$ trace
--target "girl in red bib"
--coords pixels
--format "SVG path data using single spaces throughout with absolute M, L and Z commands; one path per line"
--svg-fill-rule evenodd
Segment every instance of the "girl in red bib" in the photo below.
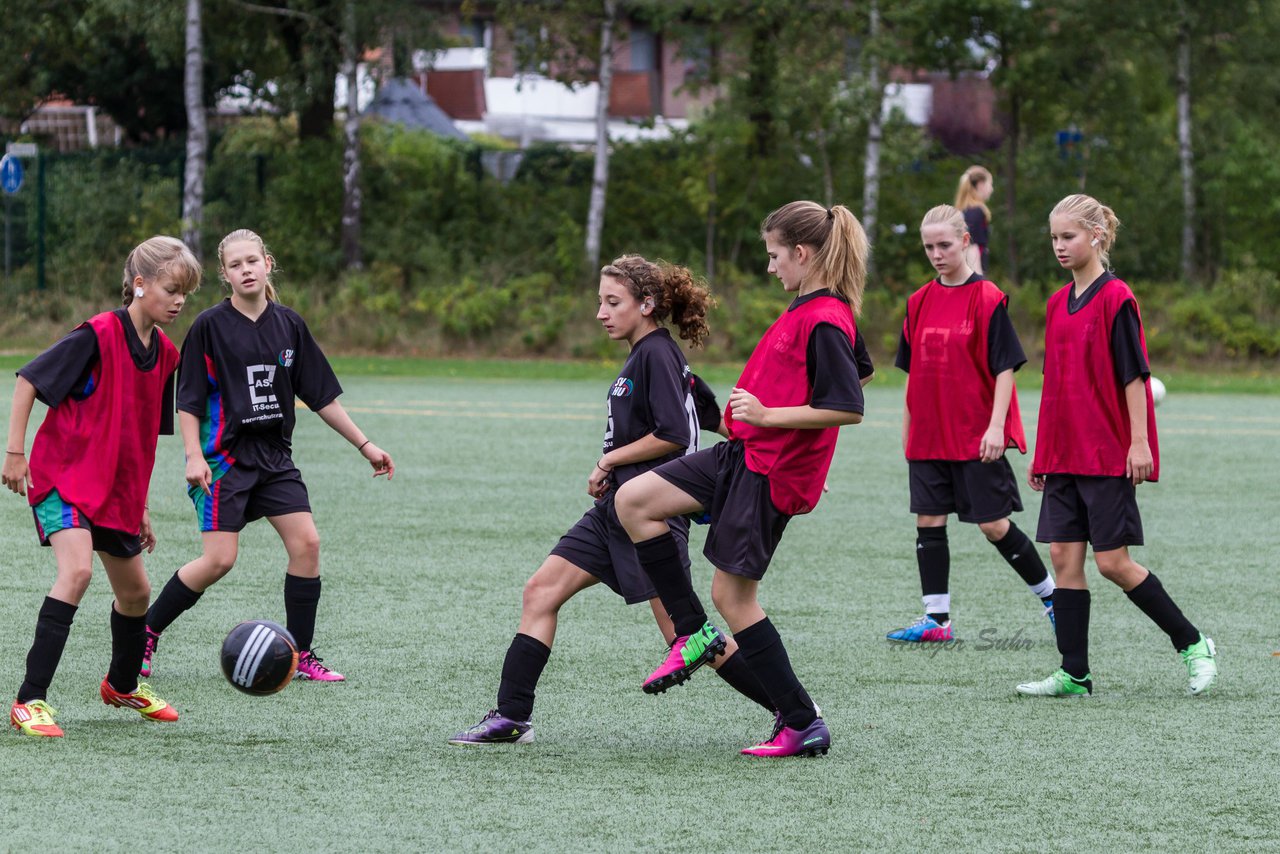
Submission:
M 918 515 L 916 550 L 925 615 L 911 625 L 887 634 L 889 640 L 903 642 L 943 642 L 953 640 L 948 583 L 950 560 L 946 529 L 947 515 L 956 512 L 961 522 L 974 522 L 1041 601 L 1051 621 L 1053 584 L 1032 542 L 1008 517 L 1022 508 L 1016 478 L 1004 452 L 1011 447 L 1027 452 L 1013 374 L 1027 360 L 1007 312 L 1008 297 L 993 283 L 973 270 L 967 260 L 969 237 L 963 214 L 953 206 L 943 205 L 930 209 L 920 227 L 925 251 L 938 276 L 909 297 L 895 364 L 909 374 L 904 406 L 903 443 L 909 467 L 911 511 Z
M 1057 584 L 1055 608 L 1061 667 L 1046 679 L 1017 685 L 1017 691 L 1030 696 L 1087 697 L 1093 689 L 1088 660 L 1089 593 L 1084 570 L 1086 547 L 1092 545 L 1099 572 L 1126 592 L 1127 596 L 1168 635 L 1188 670 L 1188 692 L 1194 696 L 1209 691 L 1217 676 L 1214 644 L 1189 622 L 1155 576 L 1131 558 L 1127 547 L 1143 544 L 1143 532 L 1135 496 L 1136 486 L 1159 477 L 1159 454 L 1144 333 L 1134 293 L 1106 267 L 1119 222 L 1112 210 L 1089 196 L 1080 194 L 1066 197 L 1050 213 L 1051 240 L 1058 262 L 1072 273 L 1072 281 L 1049 298 L 1046 314 L 1044 382 L 1035 455 L 1027 477 L 1032 488 L 1043 493 L 1037 540 L 1049 543 Z
M 847 208 L 803 201 L 789 204 L 768 215 L 761 229 L 769 259 L 769 269 L 796 298 L 757 345 L 729 399 L 724 415 L 730 441 L 669 462 L 622 485 L 615 500 L 619 518 L 635 545 L 640 562 L 672 619 L 677 636 L 664 663 L 645 680 L 644 691 L 654 694 L 686 680 L 695 669 L 721 655 L 727 641 L 708 618 L 683 568 L 678 547 L 664 520 L 674 516 L 709 511 L 710 519 L 704 554 L 716 568 L 711 596 L 777 711 L 771 738 L 741 751 L 747 755 L 778 757 L 826 753 L 831 743 L 827 726 L 793 670 L 781 638 L 756 599 L 758 586 L 790 517 L 811 511 L 819 499 L 834 452 L 839 425 L 860 423 L 864 406 L 854 348 L 856 315 L 861 305 L 869 247 L 861 225 Z
M 112 650 L 109 670 L 98 689 L 105 704 L 133 709 L 149 720 L 176 722 L 178 713 L 137 679 L 145 644 L 145 617 L 151 590 L 140 553 L 153 550 L 156 542 L 146 504 L 159 433 L 173 434 L 174 374 L 180 354 L 158 326 L 176 319 L 190 293 L 199 286 L 202 268 L 181 240 L 157 235 L 139 245 L 129 255 L 124 268 L 123 308 L 93 316 L 17 372 L 2 479 L 5 486 L 29 499 L 41 545 L 51 546 L 58 567 L 55 581 L 38 614 L 34 641 L 27 656 L 25 677 L 11 708 L 11 724 L 23 734 L 41 737 L 62 737 L 46 695 L 59 663 L 76 612 L 89 584 L 96 550 L 115 594 L 110 619 Z M 36 399 L 50 407 L 32 445 L 30 464 L 24 452 L 27 423 Z

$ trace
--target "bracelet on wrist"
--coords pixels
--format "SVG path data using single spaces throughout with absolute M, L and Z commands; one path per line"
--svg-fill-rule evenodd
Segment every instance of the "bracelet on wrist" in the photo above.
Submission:
M 357 447 L 358 451 L 362 450 L 365 446 L 371 443 L 371 439 L 367 439 Z
M 26 452 L 22 451 L 18 451 L 6 450 L 6 454 L 24 456 Z
M 601 465 L 598 461 L 596 464 L 596 468 L 607 474 L 612 472 L 613 468 L 606 468 Z

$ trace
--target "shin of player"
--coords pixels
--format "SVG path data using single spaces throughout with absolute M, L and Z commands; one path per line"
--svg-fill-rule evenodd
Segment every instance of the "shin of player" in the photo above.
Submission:
M 114 594 L 110 617 L 112 647 L 109 671 L 98 688 L 106 704 L 133 709 L 149 720 L 176 721 L 179 714 L 137 679 L 145 642 L 145 617 L 151 590 L 140 553 L 154 549 L 155 540 L 146 503 L 159 433 L 173 433 L 173 378 L 179 351 L 158 327 L 175 319 L 201 279 L 201 266 L 179 239 L 156 236 L 135 247 L 124 264 L 123 308 L 93 316 L 17 372 L 2 482 L 14 492 L 28 495 L 41 544 L 51 547 L 57 564 L 56 579 L 38 614 L 34 641 L 27 655 L 25 676 L 11 710 L 11 725 L 31 736 L 62 736 L 46 698 L 79 605 L 89 583 L 95 550 L 104 567 Z M 24 450 L 27 424 L 36 399 L 50 407 L 32 445 L 29 465 Z
M 1214 645 L 1183 614 L 1157 577 L 1130 557 L 1129 546 L 1143 545 L 1143 530 L 1136 500 L 1136 486 L 1159 480 L 1160 464 L 1145 338 L 1136 298 L 1129 286 L 1106 268 L 1119 223 L 1111 209 L 1085 194 L 1065 197 L 1052 211 L 1049 223 L 1053 248 L 1060 265 L 1072 274 L 1072 281 L 1050 297 L 1047 304 L 1044 379 L 1035 456 L 1027 476 L 1031 487 L 1043 493 L 1037 540 L 1049 543 L 1058 587 L 1055 597 L 1058 648 L 1062 656 L 1061 667 L 1046 679 L 1017 685 L 1019 693 L 1036 696 L 1086 697 L 1093 688 L 1088 657 L 1089 594 L 1085 574 L 1086 547 L 1091 545 L 1100 574 L 1123 589 L 1131 601 L 1167 634 L 1187 669 L 1187 691 L 1194 696 L 1208 691 L 1218 676 Z
M 910 626 L 888 633 L 889 640 L 904 642 L 943 642 L 951 640 L 949 577 L 950 560 L 946 526 L 948 513 L 956 513 L 961 522 L 975 523 L 1038 598 L 1051 620 L 1053 583 L 1032 542 L 1010 519 L 1011 512 L 1023 510 L 1016 479 L 1005 453 L 1011 447 L 1027 452 L 1013 374 L 1027 360 L 1007 312 L 1008 297 L 991 281 L 971 269 L 964 253 L 970 241 L 963 215 L 950 205 L 931 208 L 920 225 L 924 249 L 938 276 L 909 297 L 895 364 L 909 374 L 904 404 L 903 444 L 909 470 L 911 511 L 917 515 L 916 551 L 925 615 Z
M 709 511 L 711 519 L 704 554 L 716 568 L 711 596 L 778 712 L 772 737 L 742 752 L 762 757 L 824 754 L 830 745 L 829 730 L 793 669 L 780 634 L 758 602 L 757 589 L 785 527 L 793 516 L 809 512 L 818 503 L 833 455 L 839 426 L 861 422 L 864 403 L 854 354 L 855 316 L 860 307 L 869 249 L 864 232 L 854 216 L 843 205 L 829 209 L 812 202 L 793 202 L 768 215 L 761 230 L 769 260 L 768 269 L 795 298 L 757 345 L 729 399 L 725 414 L 730 441 L 669 463 L 624 485 L 617 499 L 619 517 L 634 542 L 643 567 L 672 618 L 677 639 L 667 660 L 646 680 L 645 688 L 677 678 L 715 657 L 722 633 L 712 625 L 680 564 L 678 551 L 662 520 L 683 513 Z
M 183 344 L 178 375 L 177 408 L 186 457 L 186 479 L 202 536 L 202 555 L 180 568 L 168 581 L 148 613 L 144 675 L 149 673 L 161 634 L 213 584 L 230 571 L 238 556 L 239 533 L 247 523 L 265 517 L 282 539 L 288 560 L 284 582 L 285 621 L 299 648 L 298 676 L 317 681 L 342 681 L 342 675 L 325 666 L 312 648 L 321 589 L 319 535 L 313 520 L 307 489 L 290 455 L 296 397 L 360 452 L 376 476 L 394 474 L 393 460 L 357 427 L 338 400 L 343 388 L 300 315 L 277 302 L 270 276 L 275 263 L 257 233 L 242 229 L 228 234 L 219 245 L 220 274 L 233 292 L 229 298 L 198 315 Z

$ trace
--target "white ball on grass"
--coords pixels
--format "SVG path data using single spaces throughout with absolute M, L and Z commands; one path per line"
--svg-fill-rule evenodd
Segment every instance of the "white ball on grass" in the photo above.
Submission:
M 1158 407 L 1166 396 L 1166 389 L 1164 383 L 1155 376 L 1151 376 L 1149 381 L 1154 405 Z

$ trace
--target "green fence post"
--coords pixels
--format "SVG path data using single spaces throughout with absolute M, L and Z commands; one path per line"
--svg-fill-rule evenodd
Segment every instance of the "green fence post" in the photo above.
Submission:
M 42 149 L 37 154 L 37 178 L 36 183 L 37 205 L 37 220 L 36 283 L 37 289 L 42 291 L 46 288 L 45 269 L 45 244 L 46 208 L 45 155 Z

